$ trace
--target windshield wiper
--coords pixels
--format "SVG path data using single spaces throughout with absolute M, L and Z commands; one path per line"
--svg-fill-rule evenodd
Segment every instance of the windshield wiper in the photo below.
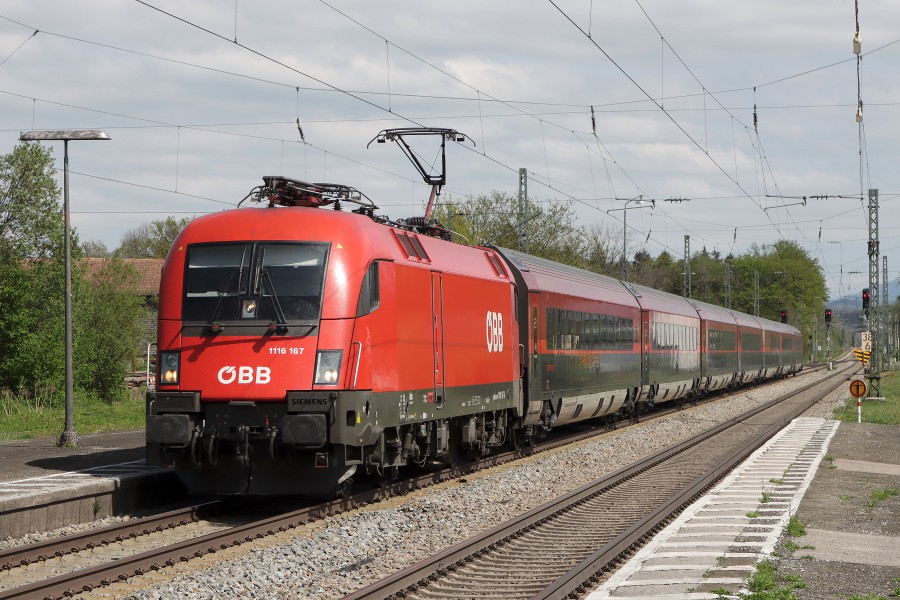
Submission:
M 231 288 L 232 283 L 239 272 L 239 270 L 233 270 L 231 275 L 224 289 L 220 293 L 218 302 L 208 323 L 212 332 L 217 333 L 225 328 L 218 322 L 218 318 L 221 312 L 223 306 L 223 302 L 228 293 Z
M 285 332 L 287 329 L 286 319 L 284 314 L 270 274 L 266 267 L 261 267 L 261 281 L 264 277 L 267 282 L 276 316 L 277 321 L 269 323 L 269 330 L 274 332 L 276 330 L 281 333 Z

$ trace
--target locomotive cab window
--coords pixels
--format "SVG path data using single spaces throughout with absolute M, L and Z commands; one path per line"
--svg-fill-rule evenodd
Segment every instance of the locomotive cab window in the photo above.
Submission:
M 244 244 L 206 244 L 189 246 L 185 269 L 183 315 L 185 321 L 203 322 L 242 321 L 265 321 L 279 323 L 318 320 L 320 315 L 328 245 L 319 243 L 248 243 Z
M 380 303 L 379 268 L 379 262 L 376 261 L 371 263 L 363 279 L 357 310 L 357 317 L 369 314 L 379 307 Z

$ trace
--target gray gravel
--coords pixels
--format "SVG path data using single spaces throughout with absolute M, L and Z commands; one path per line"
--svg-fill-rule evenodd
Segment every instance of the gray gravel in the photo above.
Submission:
M 613 432 L 596 440 L 541 454 L 468 477 L 465 482 L 450 482 L 370 507 L 340 515 L 284 533 L 140 577 L 91 593 L 90 597 L 154 600 L 174 597 L 204 599 L 303 597 L 310 600 L 338 598 L 441 550 L 581 486 L 657 450 L 698 433 L 824 375 L 820 372 L 803 374 L 764 389 L 755 389 L 725 401 L 720 399 L 670 416 Z
M 51 531 L 47 532 L 37 532 L 31 533 L 19 538 L 8 537 L 4 539 L 0 540 L 0 550 L 4 550 L 8 548 L 35 543 L 51 539 L 73 535 L 79 533 L 96 529 L 109 525 L 112 525 L 133 519 L 137 515 L 130 515 L 128 516 L 118 516 L 110 517 L 86 523 L 75 524 Z

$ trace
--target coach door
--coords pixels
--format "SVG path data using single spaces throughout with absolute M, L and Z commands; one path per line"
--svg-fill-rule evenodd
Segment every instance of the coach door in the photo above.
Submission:
M 443 315 L 443 296 L 442 277 L 441 273 L 432 272 L 432 298 L 433 320 L 433 345 L 434 367 L 434 401 L 440 406 L 444 398 L 444 356 Z
M 649 368 L 650 354 L 652 347 L 652 340 L 650 322 L 650 311 L 642 310 L 641 315 L 642 328 L 643 330 L 641 340 L 641 386 L 649 385 Z

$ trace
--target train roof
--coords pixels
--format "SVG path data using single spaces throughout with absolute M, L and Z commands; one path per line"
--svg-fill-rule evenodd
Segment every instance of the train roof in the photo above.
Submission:
M 505 258 L 510 267 L 515 270 L 530 292 L 549 292 L 576 297 L 592 299 L 636 308 L 640 306 L 632 293 L 624 287 L 620 281 L 607 276 L 513 250 L 504 248 L 494 248 L 498 253 Z
M 160 309 L 161 318 L 178 318 L 181 305 L 182 281 L 187 247 L 192 244 L 221 244 L 245 242 L 323 242 L 331 244 L 324 290 L 323 319 L 342 318 L 355 313 L 361 281 L 371 261 L 381 260 L 511 284 L 511 273 L 490 248 L 466 246 L 375 221 L 370 216 L 325 208 L 272 206 L 266 207 L 232 209 L 203 216 L 191 221 L 176 239 L 163 267 L 163 278 L 170 277 L 165 298 L 161 298 Z
M 712 321 L 733 326 L 737 324 L 736 319 L 736 313 L 730 309 L 716 305 L 696 300 L 690 299 L 689 301 L 697 311 L 701 318 L 707 321 Z
M 684 297 L 673 294 L 638 284 L 623 281 L 623 285 L 633 293 L 643 309 L 647 310 L 660 311 L 695 318 L 699 318 L 698 312 L 694 306 Z
M 611 277 L 506 248 L 495 248 L 525 284 L 529 292 L 549 292 L 597 300 L 649 310 L 659 311 L 707 320 L 749 328 L 795 335 L 799 335 L 800 331 L 791 326 L 701 301 L 686 298 L 638 284 L 621 281 Z

